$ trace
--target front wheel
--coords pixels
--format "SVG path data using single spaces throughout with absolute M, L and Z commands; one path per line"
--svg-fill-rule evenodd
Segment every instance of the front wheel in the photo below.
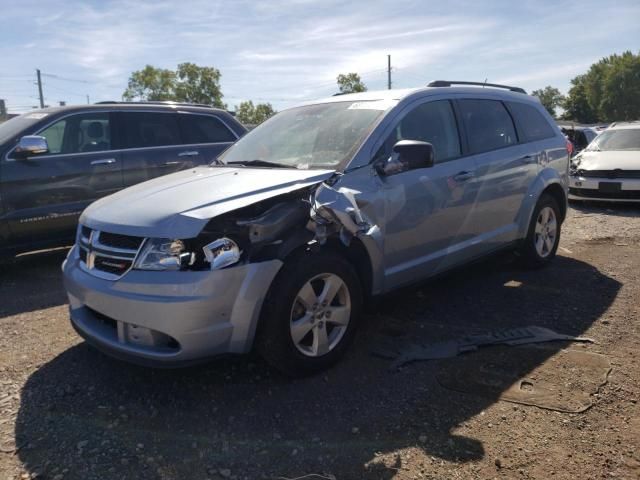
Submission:
M 519 249 L 519 253 L 525 266 L 536 268 L 544 266 L 550 262 L 555 256 L 559 244 L 561 231 L 560 210 L 556 201 L 550 194 L 543 194 L 539 200 L 532 216 L 527 235 Z
M 332 253 L 305 253 L 289 258 L 271 287 L 265 302 L 257 343 L 258 350 L 267 361 L 284 373 L 291 376 L 302 376 L 312 374 L 328 368 L 340 359 L 353 339 L 362 303 L 362 294 L 359 280 L 352 266 L 340 256 Z

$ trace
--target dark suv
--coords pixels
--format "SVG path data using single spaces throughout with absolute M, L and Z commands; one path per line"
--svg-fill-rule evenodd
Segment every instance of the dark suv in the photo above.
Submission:
M 93 105 L 48 108 L 27 113 L 0 124 L 0 256 L 73 242 L 78 217 L 85 207 L 97 199 L 129 186 L 166 174 L 208 163 L 247 131 L 229 112 L 209 107 L 165 102 L 133 103 L 109 102 Z

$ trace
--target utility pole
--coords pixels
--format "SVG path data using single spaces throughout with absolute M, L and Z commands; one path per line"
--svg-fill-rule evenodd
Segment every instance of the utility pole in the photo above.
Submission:
M 37 75 L 37 83 L 38 87 L 39 95 L 40 108 L 44 108 L 44 99 L 43 94 L 41 77 L 41 73 L 39 69 L 36 69 Z
M 392 87 L 391 76 L 391 55 L 387 55 L 388 59 L 388 66 L 387 70 L 388 76 L 388 88 L 390 91 Z
M 90 98 L 88 93 L 86 96 L 87 104 L 90 104 Z

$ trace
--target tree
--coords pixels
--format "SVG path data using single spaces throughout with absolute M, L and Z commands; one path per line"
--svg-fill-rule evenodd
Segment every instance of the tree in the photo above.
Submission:
M 577 77 L 572 80 L 572 87 L 565 105 L 567 111 L 566 116 L 585 123 L 633 120 L 640 118 L 640 54 L 635 55 L 629 50 L 620 55 L 616 54 L 604 58 L 592 65 L 586 73 Z
M 549 86 L 547 86 L 542 89 L 534 90 L 531 95 L 538 97 L 543 105 L 550 114 L 551 116 L 555 117 L 556 114 L 555 111 L 556 108 L 563 105 L 565 98 L 557 88 Z
M 270 103 L 261 103 L 254 105 L 252 101 L 243 101 L 235 109 L 236 118 L 242 123 L 246 125 L 257 125 L 263 122 L 271 116 L 277 113 Z
M 144 69 L 132 73 L 128 82 L 128 87 L 123 94 L 124 100 L 135 100 L 133 99 L 155 101 L 174 100 L 175 73 L 169 70 L 157 68 L 147 64 Z
M 347 74 L 339 74 L 337 78 L 337 83 L 339 87 L 341 93 L 350 93 L 363 92 L 367 90 L 367 88 L 361 80 L 360 76 L 356 73 L 349 73 Z
M 590 77 L 591 69 L 587 76 L 587 88 L 597 89 L 597 95 L 592 92 L 593 102 L 597 107 L 600 117 L 607 122 L 614 121 L 635 120 L 640 118 L 640 55 L 635 55 L 628 50 L 621 55 L 613 55 L 601 61 Z M 596 76 L 600 78 L 591 78 Z
M 220 89 L 220 71 L 212 67 L 201 67 L 192 63 L 183 63 L 178 65 L 176 71 L 158 68 L 148 65 L 143 69 L 132 73 L 128 82 L 128 87 L 123 94 L 124 100 L 145 100 L 154 101 L 165 100 L 212 105 L 221 108 L 227 108 L 222 101 L 223 96 Z
M 563 105 L 565 111 L 562 116 L 563 119 L 576 121 L 580 123 L 594 123 L 598 122 L 598 118 L 597 114 L 589 104 L 586 93 L 584 83 L 584 75 L 581 75 L 574 78 L 571 82 L 572 86 L 570 89 Z
M 220 71 L 212 67 L 201 67 L 192 63 L 183 63 L 178 65 L 176 75 L 178 80 L 175 87 L 175 93 L 176 101 L 212 105 L 221 108 L 226 108 L 226 106 L 222 101 L 222 95 L 219 84 L 221 75 Z

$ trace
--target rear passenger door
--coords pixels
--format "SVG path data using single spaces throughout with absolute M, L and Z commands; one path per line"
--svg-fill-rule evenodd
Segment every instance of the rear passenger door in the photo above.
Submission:
M 186 161 L 187 160 L 194 164 L 207 164 L 214 160 L 218 155 L 235 142 L 238 138 L 223 121 L 216 116 L 198 113 L 184 112 L 179 112 L 178 116 L 183 143 L 185 148 L 181 158 Z
M 177 113 L 170 111 L 165 112 L 153 111 L 125 111 L 118 114 L 122 127 L 123 149 L 123 176 L 125 186 L 129 186 L 160 176 L 188 168 L 190 160 L 184 154 Z
M 464 98 L 456 101 L 466 135 L 467 148 L 476 165 L 474 188 L 474 196 L 476 200 L 474 218 L 478 241 L 474 248 L 474 254 L 480 254 L 497 248 L 514 239 L 517 234 L 517 216 L 530 182 L 535 176 L 537 169 L 535 162 L 535 156 L 520 144 L 512 116 L 501 100 Z

